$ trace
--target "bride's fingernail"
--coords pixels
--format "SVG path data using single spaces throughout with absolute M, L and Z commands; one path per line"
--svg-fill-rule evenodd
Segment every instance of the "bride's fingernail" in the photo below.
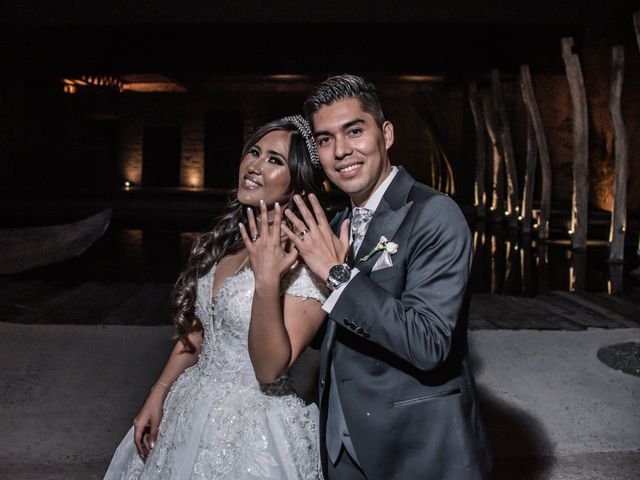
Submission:
M 240 222 L 239 224 L 238 222 L 238 227 L 242 229 L 244 228 L 244 224 Z
M 154 449 L 156 443 L 155 441 L 151 441 L 150 444 L 151 449 Z
M 275 208 L 278 209 L 280 208 L 280 206 L 279 202 L 275 202 Z

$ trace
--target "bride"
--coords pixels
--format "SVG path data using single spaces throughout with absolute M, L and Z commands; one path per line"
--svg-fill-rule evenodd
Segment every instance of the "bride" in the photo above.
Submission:
M 319 191 L 322 175 L 311 131 L 301 115 L 267 123 L 246 142 L 240 167 L 237 194 L 213 230 L 202 235 L 193 247 L 185 270 L 176 284 L 173 300 L 173 318 L 178 330 L 179 340 L 128 433 L 115 452 L 105 478 L 111 479 L 318 479 L 322 477 L 319 457 L 317 408 L 307 405 L 293 392 L 287 372 L 323 322 L 324 286 L 316 284 L 305 266 L 297 263 L 297 250 L 285 248 L 280 229 L 282 211 L 294 195 Z M 346 254 L 349 239 L 343 238 L 339 248 Z

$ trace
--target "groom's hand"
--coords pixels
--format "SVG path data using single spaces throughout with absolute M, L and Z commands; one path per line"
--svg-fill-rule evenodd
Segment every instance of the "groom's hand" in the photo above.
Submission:
M 349 249 L 349 220 L 345 220 L 341 226 L 339 239 L 333 232 L 317 198 L 313 193 L 308 196 L 313 212 L 311 212 L 299 195 L 295 195 L 294 200 L 303 219 L 298 218 L 293 212 L 287 209 L 285 214 L 295 228 L 297 234 L 286 226 L 282 224 L 282 230 L 295 246 L 310 270 L 322 280 L 327 279 L 330 268 L 335 265 L 344 263 Z

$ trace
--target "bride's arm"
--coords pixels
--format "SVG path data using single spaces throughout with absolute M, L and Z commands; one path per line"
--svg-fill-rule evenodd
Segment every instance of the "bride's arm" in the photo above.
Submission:
M 264 285 L 256 283 L 253 301 L 248 343 L 250 356 L 256 377 L 260 383 L 271 383 L 281 376 L 297 359 L 306 346 L 310 343 L 323 321 L 326 314 L 317 300 L 304 298 L 285 294 L 283 302 L 280 292 L 280 282 L 279 276 L 275 285 Z
M 254 274 L 255 285 L 248 339 L 248 349 L 257 380 L 261 383 L 270 383 L 276 380 L 289 366 L 293 364 L 304 348 L 311 340 L 320 326 L 325 315 L 318 301 L 286 295 L 283 302 L 281 291 L 281 277 L 294 263 L 297 257 L 297 251 L 286 252 L 283 248 L 280 231 L 282 216 L 281 208 L 276 202 L 272 225 L 270 230 L 266 205 L 261 200 L 260 211 L 260 229 L 256 224 L 252 209 L 248 209 L 249 232 L 240 224 L 240 231 L 246 247 Z
M 196 351 L 190 352 L 181 340 L 176 343 L 162 372 L 156 381 L 143 406 L 134 421 L 134 439 L 138 452 L 143 458 L 147 457 L 150 451 L 155 445 L 159 425 L 162 418 L 162 408 L 170 387 L 185 370 L 197 363 L 203 340 L 202 331 L 194 331 L 187 335 Z

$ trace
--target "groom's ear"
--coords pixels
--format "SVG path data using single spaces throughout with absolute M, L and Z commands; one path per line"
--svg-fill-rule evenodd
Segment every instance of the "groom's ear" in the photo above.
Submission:
M 394 129 L 393 124 L 389 121 L 385 121 L 382 125 L 382 129 L 385 142 L 385 149 L 387 150 L 393 145 L 394 141 Z

